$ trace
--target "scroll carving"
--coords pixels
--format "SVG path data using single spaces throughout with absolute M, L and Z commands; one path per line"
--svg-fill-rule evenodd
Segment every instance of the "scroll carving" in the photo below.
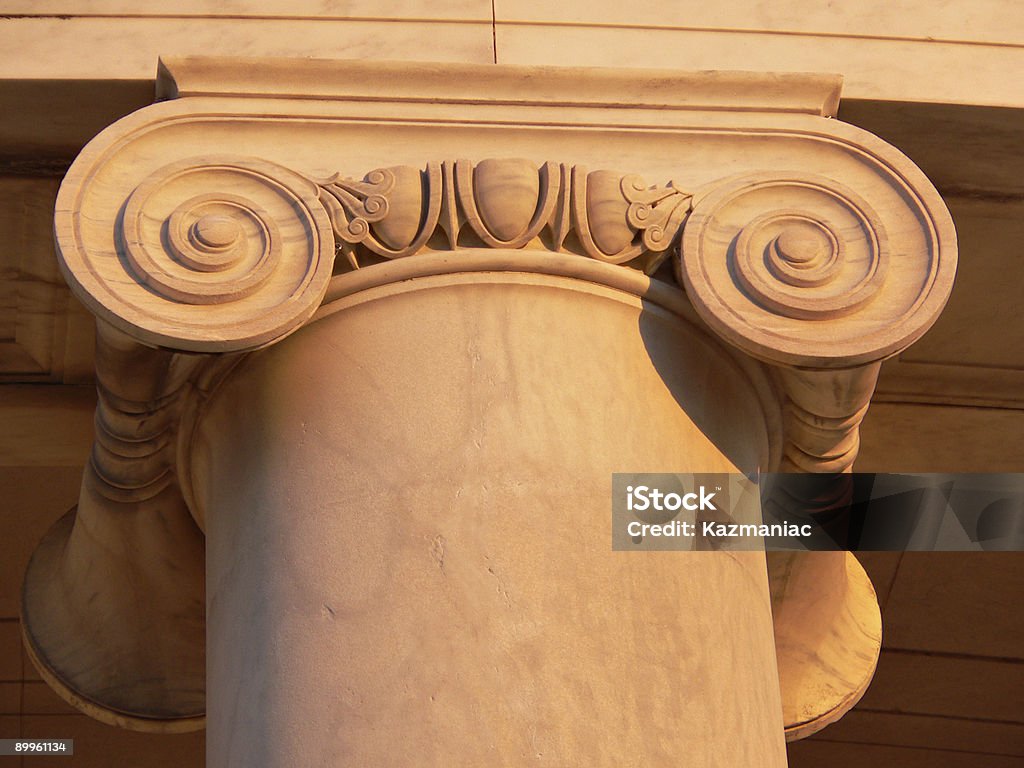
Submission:
M 274 342 L 301 326 L 322 301 L 339 252 L 350 270 L 375 260 L 404 258 L 419 252 L 470 248 L 537 249 L 569 253 L 652 273 L 675 252 L 677 275 L 698 312 L 721 335 L 751 355 L 773 364 L 834 369 L 874 362 L 908 345 L 927 328 L 946 298 L 943 290 L 933 290 L 939 265 L 934 241 L 913 257 L 919 262 L 893 265 L 887 232 L 880 216 L 859 195 L 830 179 L 805 172 L 756 174 L 714 183 L 692 195 L 675 181 L 651 186 L 639 176 L 550 161 L 540 164 L 521 159 L 451 160 L 375 169 L 360 180 L 335 176 L 313 180 L 280 166 L 250 158 L 205 157 L 177 162 L 150 175 L 128 197 L 118 226 L 121 259 L 114 261 L 73 252 L 65 267 L 73 282 L 80 281 L 103 317 L 142 341 L 190 351 L 243 351 Z
M 890 251 L 885 227 L 876 212 L 852 191 L 830 179 L 807 173 L 763 174 L 725 180 L 702 192 L 697 203 L 675 183 L 651 187 L 639 176 L 549 162 L 538 167 L 529 161 L 488 159 L 475 164 L 465 160 L 429 163 L 423 171 L 404 166 L 371 171 L 361 182 L 336 177 L 316 182 L 343 252 L 352 268 L 359 268 L 360 252 L 391 259 L 409 256 L 426 247 L 456 249 L 474 244 L 461 238 L 466 233 L 491 248 L 545 247 L 653 272 L 678 245 L 677 275 L 701 316 L 722 335 L 748 353 L 775 366 L 786 413 L 785 467 L 798 471 L 849 471 L 857 454 L 859 426 L 872 394 L 879 356 L 927 295 L 927 281 L 921 296 L 904 295 L 875 303 L 890 278 Z
M 147 176 L 128 196 L 114 227 L 114 255 L 106 248 L 87 248 L 80 244 L 109 238 L 100 222 L 82 217 L 63 222 L 58 210 L 57 228 L 65 277 L 97 315 L 141 342 L 186 351 L 220 352 L 252 349 L 275 341 L 300 326 L 318 308 L 331 275 L 333 263 L 333 235 L 328 217 L 318 200 L 318 188 L 302 176 L 280 166 L 255 158 L 193 158 L 168 165 Z
M 724 180 L 700 196 L 686 223 L 676 267 L 678 277 L 699 315 L 718 333 L 745 352 L 774 366 L 785 400 L 785 468 L 792 471 L 850 472 L 859 447 L 859 426 L 867 410 L 881 360 L 911 344 L 929 326 L 949 295 L 944 288 L 955 265 L 940 261 L 933 231 L 925 229 L 925 247 L 895 264 L 883 218 L 852 190 L 829 178 L 805 172 L 753 174 Z
M 911 344 L 928 327 L 947 299 L 946 290 L 936 289 L 940 267 L 938 249 L 931 231 L 920 254 L 902 254 L 899 265 L 892 264 L 887 232 L 880 216 L 859 196 L 834 180 L 808 173 L 751 175 L 724 181 L 702 196 L 686 222 L 677 274 L 699 313 L 712 327 L 743 350 L 767 362 L 802 367 L 839 368 L 875 362 Z M 941 264 L 944 273 L 956 265 Z
M 353 181 L 335 176 L 318 182 L 320 203 L 326 208 L 341 251 L 354 267 L 359 267 L 354 247 L 360 244 L 381 257 L 394 258 L 411 255 L 422 247 L 437 226 L 441 205 L 441 198 L 433 192 L 441 187 L 441 171 L 437 164 L 432 163 L 427 166 L 426 179 L 421 179 L 421 172 L 409 167 L 376 170 L 368 174 L 363 181 Z

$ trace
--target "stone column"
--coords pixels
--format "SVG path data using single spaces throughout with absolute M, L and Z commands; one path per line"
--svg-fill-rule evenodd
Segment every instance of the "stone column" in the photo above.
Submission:
M 281 343 L 250 356 L 227 376 L 198 416 L 191 457 L 194 488 L 207 536 L 209 765 L 223 766 L 357 765 L 626 764 L 641 754 L 649 764 L 671 764 L 684 754 L 689 765 L 786 765 L 764 554 L 669 556 L 610 552 L 611 472 L 625 468 L 680 467 L 703 472 L 753 471 L 768 462 L 767 379 L 745 370 L 722 344 L 694 325 L 677 293 L 617 267 L 513 252 L 468 252 L 388 264 L 370 286 L 348 293 L 344 277 L 335 284 L 342 296 L 323 306 L 314 321 Z
M 64 697 L 98 718 L 133 728 L 175 730 L 208 723 L 209 766 L 569 764 L 785 765 L 784 741 L 816 731 L 852 707 L 869 682 L 879 645 L 877 604 L 860 568 L 847 557 L 784 563 L 770 593 L 762 553 L 612 553 L 609 514 L 612 472 L 849 471 L 880 360 L 908 346 L 931 325 L 948 296 L 956 259 L 952 224 L 934 189 L 910 162 L 875 138 L 831 119 L 839 87 L 828 77 L 530 70 L 512 68 L 305 62 L 241 69 L 229 61 L 168 64 L 164 92 L 192 94 L 127 117 L 86 148 L 61 187 L 55 230 L 65 275 L 100 321 L 100 431 L 78 509 L 49 534 L 28 569 L 24 607 L 26 642 L 44 675 Z M 206 707 L 196 692 L 205 668 Z

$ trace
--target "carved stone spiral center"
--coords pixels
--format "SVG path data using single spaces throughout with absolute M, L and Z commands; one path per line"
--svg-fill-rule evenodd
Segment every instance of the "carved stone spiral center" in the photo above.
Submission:
M 792 267 L 807 269 L 811 268 L 828 256 L 831 249 L 831 245 L 821 232 L 810 227 L 793 225 L 786 228 L 777 237 L 774 244 L 778 256 Z
M 686 228 L 681 249 L 683 277 L 688 293 L 695 295 L 704 312 L 761 355 L 775 359 L 803 359 L 812 332 L 830 340 L 819 347 L 824 357 L 835 355 L 838 341 L 855 348 L 861 343 L 858 324 L 842 324 L 841 318 L 856 314 L 883 317 L 882 308 L 872 308 L 872 302 L 885 283 L 889 261 L 886 234 L 878 216 L 856 194 L 828 178 L 804 174 L 782 179 L 770 173 L 741 176 L 717 191 L 702 196 L 694 208 Z M 842 328 L 842 335 L 827 335 L 821 330 L 826 327 Z M 792 346 L 781 352 L 780 343 Z
M 220 251 L 228 248 L 237 241 L 241 233 L 241 229 L 236 220 L 224 215 L 209 214 L 201 217 L 192 225 L 191 231 L 192 239 L 199 248 Z

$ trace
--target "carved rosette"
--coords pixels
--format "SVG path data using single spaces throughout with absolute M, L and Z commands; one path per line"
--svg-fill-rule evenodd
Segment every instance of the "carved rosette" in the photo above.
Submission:
M 940 267 L 934 232 L 927 231 L 927 247 L 914 254 L 899 254 L 900 264 L 894 265 L 883 220 L 866 201 L 836 181 L 806 172 L 745 175 L 716 185 L 698 200 L 685 226 L 677 274 L 698 311 L 714 329 L 745 351 L 767 362 L 796 366 L 851 367 L 879 360 L 913 343 L 931 324 L 948 297 L 948 280 L 937 281 Z M 948 274 L 955 264 L 942 264 Z
M 330 222 L 318 199 L 318 189 L 302 176 L 272 163 L 250 158 L 195 158 L 171 164 L 150 175 L 128 196 L 114 238 L 119 258 L 81 248 L 61 250 L 68 280 L 84 288 L 100 316 L 142 341 L 183 350 L 221 352 L 253 348 L 273 342 L 299 327 L 317 308 L 325 292 L 333 264 L 333 239 Z M 91 223 L 75 221 L 76 233 Z

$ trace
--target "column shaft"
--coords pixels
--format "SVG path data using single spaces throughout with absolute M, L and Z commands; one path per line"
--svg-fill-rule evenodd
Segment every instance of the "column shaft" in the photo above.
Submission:
M 250 355 L 218 390 L 199 419 L 192 460 L 195 488 L 206 520 L 208 599 L 208 764 L 210 768 L 361 765 L 442 766 L 598 765 L 785 766 L 783 728 L 763 554 L 611 552 L 610 495 L 612 471 L 734 471 L 764 461 L 765 420 L 755 387 L 728 352 L 671 309 L 613 287 L 562 275 L 484 272 L 425 276 L 355 292 L 325 307 L 320 318 L 277 346 Z M 587 269 L 617 276 L 627 271 L 590 263 Z

